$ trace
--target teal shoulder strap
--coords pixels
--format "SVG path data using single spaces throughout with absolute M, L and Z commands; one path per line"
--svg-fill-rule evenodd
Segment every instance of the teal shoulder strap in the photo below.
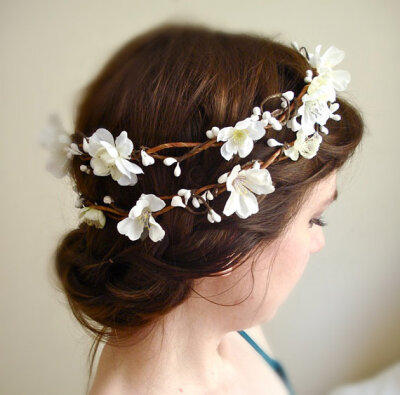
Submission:
M 251 345 L 264 359 L 276 372 L 281 378 L 284 382 L 288 389 L 290 394 L 294 395 L 294 392 L 292 388 L 286 373 L 284 369 L 281 364 L 277 361 L 268 356 L 259 346 L 244 330 L 237 331 L 242 337 L 246 339 L 247 342 L 251 344 Z

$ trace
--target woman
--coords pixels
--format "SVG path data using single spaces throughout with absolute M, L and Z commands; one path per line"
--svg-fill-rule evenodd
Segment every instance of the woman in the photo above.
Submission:
M 58 176 L 69 172 L 75 184 L 82 223 L 61 240 L 55 255 L 56 273 L 74 314 L 82 325 L 96 335 L 90 370 L 100 341 L 105 343 L 89 394 L 281 394 L 294 393 L 290 382 L 281 365 L 274 359 L 258 325 L 271 319 L 301 277 L 310 255 L 324 246 L 322 213 L 337 198 L 336 173 L 354 152 L 363 135 L 363 120 L 353 105 L 337 96 L 337 92 L 345 89 L 350 79 L 349 72 L 331 70 L 342 59 L 342 52 L 332 47 L 322 56 L 318 48 L 314 54 L 267 38 L 222 32 L 199 26 L 167 24 L 151 30 L 127 43 L 107 63 L 83 94 L 77 110 L 75 131 L 68 143 L 68 161 L 58 162 Z M 185 146 L 176 142 L 192 142 Z

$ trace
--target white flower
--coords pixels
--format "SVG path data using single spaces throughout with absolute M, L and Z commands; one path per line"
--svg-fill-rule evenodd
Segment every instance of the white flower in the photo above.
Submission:
M 136 174 L 143 174 L 143 170 L 137 165 L 129 161 L 131 153 L 133 149 L 133 143 L 127 136 L 127 131 L 121 132 L 114 142 L 113 135 L 107 130 L 103 128 L 99 128 L 89 139 L 85 146 L 88 152 L 92 157 L 90 164 L 93 169 L 93 173 L 97 176 L 106 176 L 110 174 L 115 181 L 124 186 L 137 184 L 138 179 Z
M 303 103 L 298 110 L 297 115 L 301 115 L 301 129 L 309 135 L 313 134 L 315 131 L 315 123 L 318 123 L 320 125 L 325 125 L 326 121 L 329 119 L 331 112 L 328 106 L 327 101 L 331 101 L 335 99 L 332 96 L 332 90 L 328 87 L 321 87 L 320 89 L 312 94 L 305 94 L 302 98 Z M 294 125 L 294 122 L 292 121 L 291 125 Z
M 91 226 L 95 226 L 97 228 L 103 228 L 105 224 L 106 220 L 104 213 L 100 210 L 94 208 L 86 207 L 85 207 L 80 210 L 79 214 L 79 218 Z
M 258 212 L 259 209 L 257 200 L 253 192 L 257 194 L 267 194 L 272 193 L 275 189 L 272 183 L 271 176 L 267 169 L 260 169 L 260 163 L 256 162 L 252 168 L 240 171 L 241 167 L 238 163 L 232 170 L 226 181 L 227 191 L 231 192 L 230 196 L 225 205 L 223 213 L 228 216 L 235 212 L 241 218 L 246 218 L 250 215 Z
M 318 151 L 322 140 L 321 134 L 320 136 L 318 132 L 315 132 L 310 138 L 304 130 L 299 130 L 296 135 L 296 139 L 293 145 L 289 149 L 284 149 L 284 154 L 294 161 L 298 160 L 300 154 L 305 158 L 310 159 L 314 157 Z
M 333 46 L 329 47 L 322 56 L 320 55 L 321 45 L 318 45 L 315 50 L 315 54 L 310 54 L 310 65 L 317 69 L 319 75 L 313 79 L 311 85 L 314 85 L 313 89 L 318 89 L 319 86 L 330 84 L 337 91 L 344 91 L 351 80 L 350 72 L 343 70 L 332 70 L 334 66 L 335 66 L 344 60 L 345 52 Z
M 239 157 L 243 158 L 250 154 L 254 146 L 254 142 L 263 137 L 266 133 L 263 121 L 257 121 L 249 117 L 244 120 L 237 122 L 234 127 L 225 127 L 219 130 L 217 137 L 217 141 L 226 141 L 226 143 L 221 146 L 221 155 L 228 161 L 232 158 L 233 154 L 239 153 Z
M 144 151 L 145 150 L 141 150 L 142 163 L 144 166 L 148 166 L 153 164 L 155 163 L 155 159 Z
M 46 165 L 46 169 L 58 178 L 62 178 L 67 174 L 70 161 L 73 155 L 79 155 L 83 154 L 75 143 L 71 143 L 71 137 L 64 129 L 59 118 L 56 114 L 51 114 L 48 119 L 47 123 L 40 133 L 38 141 L 40 145 L 49 151 L 51 156 Z
M 153 194 L 146 194 L 142 193 L 135 205 L 130 211 L 128 217 L 124 219 L 117 224 L 118 233 L 128 236 L 130 240 L 134 241 L 140 238 L 144 229 L 148 232 L 150 239 L 155 242 L 160 240 L 164 237 L 165 232 L 159 224 L 155 220 L 151 213 L 162 209 L 166 205 L 164 201 Z

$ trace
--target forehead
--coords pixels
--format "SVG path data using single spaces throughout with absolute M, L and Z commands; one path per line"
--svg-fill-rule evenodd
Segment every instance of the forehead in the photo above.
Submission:
M 306 204 L 313 205 L 311 206 L 328 204 L 337 198 L 336 179 L 336 172 L 334 172 L 316 184 L 313 188 L 310 194 Z

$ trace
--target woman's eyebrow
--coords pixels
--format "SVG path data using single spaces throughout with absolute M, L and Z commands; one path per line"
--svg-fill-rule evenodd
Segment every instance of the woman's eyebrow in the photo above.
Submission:
M 322 206 L 325 207 L 334 201 L 337 200 L 338 196 L 338 191 L 336 188 L 333 194 L 333 195 L 323 202 Z

